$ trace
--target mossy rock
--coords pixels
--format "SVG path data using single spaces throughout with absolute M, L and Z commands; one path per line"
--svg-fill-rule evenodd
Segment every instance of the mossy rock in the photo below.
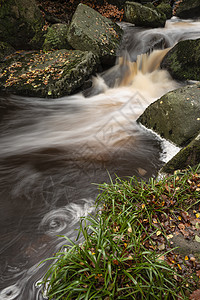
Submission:
M 124 17 L 126 21 L 135 24 L 136 26 L 149 27 L 164 27 L 165 25 L 166 19 L 166 15 L 163 13 L 158 11 L 158 10 L 147 7 L 138 3 L 127 1 L 125 4 L 125 17 Z
M 0 11 L 0 40 L 8 43 L 16 49 L 39 49 L 42 45 L 44 40 L 42 28 L 44 24 L 44 20 L 41 14 L 39 9 L 36 4 L 35 0 L 8 0 L 1 2 Z
M 193 80 L 200 81 L 200 39 L 195 39 L 197 40 L 189 40 L 181 41 L 174 46 L 167 54 L 164 58 L 161 64 L 161 68 L 166 69 L 167 69 L 173 78 L 179 80 Z
M 91 74 L 95 71 L 98 64 L 98 57 L 91 52 L 74 51 L 64 50 L 50 51 L 45 53 L 41 51 L 40 52 L 34 51 L 11 55 L 1 66 L 0 73 L 0 90 L 20 95 L 24 95 L 42 97 L 50 97 L 55 98 L 71 94 L 77 90 Z
M 200 1 L 198 0 L 182 0 L 177 6 L 176 12 L 176 16 L 180 18 L 187 18 L 185 19 L 192 18 L 196 18 L 200 17 Z
M 172 15 L 172 8 L 169 3 L 165 3 L 163 2 L 159 5 L 158 5 L 156 9 L 160 12 L 165 14 L 167 19 L 171 19 Z
M 71 46 L 75 49 L 86 51 L 91 51 L 96 54 L 100 57 L 109 56 L 116 56 L 120 43 L 123 31 L 121 29 L 117 24 L 110 20 L 104 17 L 100 14 L 91 8 L 86 5 L 79 4 L 73 16 L 71 23 L 69 27 L 68 36 L 68 41 Z
M 169 162 L 165 164 L 161 170 L 161 172 L 167 173 L 171 173 L 171 174 L 176 170 L 180 169 L 184 169 L 188 167 L 189 166 L 193 167 L 199 164 L 200 164 L 200 132 L 197 137 L 188 145 L 179 151 Z
M 43 46 L 43 51 L 55 50 L 66 49 L 71 49 L 71 47 L 68 42 L 67 39 L 67 34 L 69 26 L 67 24 L 57 23 L 59 24 L 55 24 L 48 28 L 48 30 Z
M 5 57 L 15 52 L 15 50 L 12 46 L 5 42 L 0 42 L 0 61 L 3 61 Z
M 170 141 L 181 147 L 186 145 L 190 143 L 193 138 L 195 138 L 200 130 L 200 85 L 196 84 L 187 86 L 168 93 L 160 98 L 160 99 L 151 104 L 139 118 L 140 119 L 136 120 L 148 128 L 153 130 L 161 136 Z

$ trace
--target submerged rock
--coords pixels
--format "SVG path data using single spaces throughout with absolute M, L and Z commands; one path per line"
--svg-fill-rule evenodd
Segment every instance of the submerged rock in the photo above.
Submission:
M 43 36 L 42 28 L 44 24 L 44 21 L 39 9 L 36 4 L 35 0 L 5 0 L 7 1 L 2 0 L 0 4 L 0 40 L 8 43 L 16 49 L 39 49 L 44 41 Z
M 164 27 L 165 25 L 166 19 L 166 15 L 162 12 L 145 6 L 138 3 L 127 1 L 125 4 L 125 20 L 136 25 L 136 26 L 149 27 Z
M 176 12 L 176 16 L 180 18 L 184 18 L 188 19 L 189 18 L 200 17 L 200 1 L 198 0 L 183 0 L 177 5 Z
M 104 17 L 100 14 L 91 8 L 83 4 L 79 4 L 73 16 L 71 23 L 69 27 L 68 36 L 68 41 L 73 48 L 84 51 L 91 51 L 96 54 L 100 57 L 109 56 L 116 56 L 117 50 L 119 47 L 123 31 L 121 29 L 117 24 L 110 20 Z
M 176 170 L 180 169 L 184 169 L 190 166 L 192 167 L 198 165 L 200 162 L 200 132 L 197 137 L 188 145 L 182 149 L 166 164 L 164 166 L 161 170 L 161 172 L 168 173 L 172 173 Z
M 161 136 L 179 146 L 184 146 L 190 143 L 193 138 L 195 138 L 200 130 L 200 85 L 195 85 L 191 86 L 187 86 L 168 93 L 160 98 L 160 99 L 151 104 L 139 118 L 140 119 L 136 120 L 148 128 L 153 130 Z
M 41 97 L 50 97 L 54 98 L 63 96 L 64 95 L 68 95 L 76 91 L 96 68 L 98 63 L 98 57 L 91 52 L 73 51 L 69 51 L 62 49 L 64 50 L 50 51 L 46 53 L 41 51 L 37 52 L 19 53 L 11 56 L 1 65 L 0 74 L 0 90 L 20 95 L 36 96 Z
M 161 68 L 166 69 L 168 70 L 171 75 L 174 79 L 183 80 L 193 80 L 200 81 L 200 39 L 196 39 L 198 40 L 189 40 L 181 41 L 174 46 L 167 54 L 164 58 L 161 64 Z
M 69 26 L 67 24 L 57 23 L 59 24 L 55 24 L 48 28 L 48 30 L 43 46 L 43 51 L 55 50 L 55 49 L 59 50 L 60 49 L 71 49 L 71 47 L 68 42 L 67 39 L 67 34 Z

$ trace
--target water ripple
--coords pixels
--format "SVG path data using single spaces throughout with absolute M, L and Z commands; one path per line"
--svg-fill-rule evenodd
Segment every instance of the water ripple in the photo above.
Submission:
M 55 209 L 47 213 L 43 218 L 39 226 L 39 230 L 45 231 L 44 232 L 48 235 L 53 236 L 58 234 L 59 233 L 63 233 L 64 230 L 67 229 L 67 231 L 75 224 L 79 221 L 81 217 L 85 216 L 93 212 L 94 210 L 94 200 L 90 199 L 82 199 L 82 203 L 72 203 L 65 206 L 61 208 Z

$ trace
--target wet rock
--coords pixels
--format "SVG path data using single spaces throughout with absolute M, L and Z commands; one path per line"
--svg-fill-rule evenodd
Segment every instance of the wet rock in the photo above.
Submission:
M 48 30 L 43 46 L 43 51 L 55 50 L 55 49 L 59 50 L 60 49 L 71 49 L 71 47 L 68 42 L 67 39 L 67 34 L 69 26 L 67 24 L 63 24 L 59 23 L 60 24 L 55 24 L 48 28 Z
M 91 51 L 101 57 L 109 56 L 111 57 L 115 57 L 117 53 L 117 50 L 119 47 L 122 35 L 122 31 L 120 27 L 116 24 L 110 20 L 102 16 L 97 12 L 91 8 L 83 4 L 79 4 L 72 19 L 69 29 L 68 34 L 68 41 L 73 48 L 84 51 Z
M 43 43 L 44 40 L 43 35 L 42 28 L 44 24 L 44 21 L 40 12 L 36 4 L 35 0 L 5 0 L 7 1 L 2 0 L 0 6 L 0 40 L 8 43 L 16 49 L 39 49 Z
M 176 252 L 185 256 L 190 256 L 190 254 L 193 254 L 199 262 L 200 258 L 200 250 L 199 243 L 194 240 L 187 240 L 181 235 L 177 235 L 179 236 L 176 236 L 172 239 L 174 248 L 177 247 Z
M 163 13 L 158 11 L 158 10 L 147 7 L 138 3 L 127 1 L 125 4 L 125 20 L 136 25 L 136 26 L 149 27 L 164 27 L 165 25 L 166 19 L 166 15 Z
M 200 17 L 200 1 L 198 0 L 183 0 L 177 5 L 176 12 L 176 16 L 180 18 L 184 18 L 188 19 L 189 18 Z
M 98 64 L 98 57 L 91 52 L 73 51 L 62 49 L 64 50 L 50 51 L 46 53 L 42 52 L 33 51 L 30 53 L 23 52 L 12 55 L 1 65 L 0 74 L 0 90 L 20 95 L 36 96 L 41 97 L 50 97 L 55 98 L 71 94 L 76 91 L 95 70 Z
M 164 58 L 161 64 L 161 68 L 166 69 L 167 69 L 173 78 L 179 80 L 193 80 L 200 81 L 200 39 L 196 39 L 198 40 L 189 40 L 181 41 L 174 46 L 167 54 Z
M 160 99 L 151 104 L 139 118 L 140 119 L 136 120 L 148 128 L 153 130 L 161 136 L 179 146 L 184 146 L 190 143 L 192 139 L 196 137 L 200 130 L 200 86 L 199 84 L 191 86 L 187 86 L 168 93 L 160 98 Z
M 191 167 L 198 165 L 200 162 L 200 132 L 197 137 L 188 145 L 182 149 L 166 164 L 165 164 L 161 170 L 161 172 L 168 173 L 172 173 L 176 170 L 180 169 L 184 169 L 188 167 L 189 166 L 193 166 Z
M 0 42 L 0 62 L 4 60 L 5 57 L 15 52 L 15 50 L 12 46 L 5 42 Z

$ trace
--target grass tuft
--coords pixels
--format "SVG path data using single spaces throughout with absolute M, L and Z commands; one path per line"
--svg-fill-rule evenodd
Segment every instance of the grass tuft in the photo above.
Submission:
M 183 172 L 179 171 L 174 174 L 159 181 L 152 179 L 147 183 L 134 177 L 125 180 L 118 178 L 109 184 L 100 185 L 101 192 L 96 201 L 97 211 L 96 216 L 90 216 L 82 218 L 77 239 L 83 235 L 84 241 L 81 245 L 66 238 L 68 244 L 53 258 L 55 261 L 48 270 L 43 280 L 49 299 L 146 299 L 188 299 L 188 291 L 195 288 L 196 282 L 190 279 L 193 265 L 185 265 L 184 260 L 173 251 L 169 237 L 174 234 L 180 224 L 180 219 L 189 225 L 189 209 L 200 202 L 199 188 L 200 182 L 199 167 L 195 169 L 189 169 Z

